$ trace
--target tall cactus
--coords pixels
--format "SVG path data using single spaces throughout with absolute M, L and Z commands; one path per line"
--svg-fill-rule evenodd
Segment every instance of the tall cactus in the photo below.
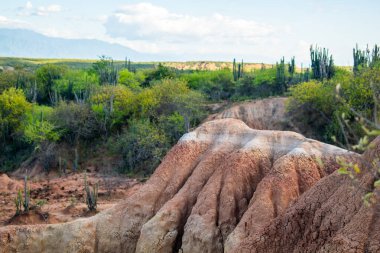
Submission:
M 233 62 L 233 77 L 234 81 L 238 81 L 239 79 L 243 77 L 244 69 L 243 71 L 244 66 L 243 59 L 241 63 L 237 64 L 236 63 L 236 59 L 234 59 Z
M 234 81 L 237 81 L 237 77 L 236 64 L 236 60 L 234 57 L 233 62 L 233 77 Z
M 376 64 L 380 63 L 380 49 L 378 45 L 376 44 L 375 44 L 373 49 L 372 52 L 371 64 L 370 62 L 371 67 L 372 67 Z
M 284 93 L 287 89 L 287 86 L 285 72 L 285 61 L 284 57 L 282 58 L 281 59 L 279 64 L 277 61 L 276 66 L 276 83 L 280 93 Z
M 30 189 L 28 187 L 27 182 L 28 180 L 26 175 L 24 178 L 24 198 L 23 202 L 24 212 L 28 212 L 29 211 L 30 197 Z
M 289 72 L 291 76 L 293 76 L 295 72 L 295 57 L 292 57 L 290 63 L 289 61 L 288 72 Z
M 21 213 L 22 203 L 22 194 L 21 189 L 19 189 L 15 199 L 14 201 L 16 208 L 16 215 L 19 215 Z

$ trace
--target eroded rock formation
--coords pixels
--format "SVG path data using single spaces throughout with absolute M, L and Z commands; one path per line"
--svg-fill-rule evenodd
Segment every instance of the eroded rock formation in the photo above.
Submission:
M 363 205 L 362 197 L 365 192 L 361 188 L 353 189 L 350 180 L 333 172 L 339 167 L 336 163 L 336 156 L 344 157 L 348 160 L 359 160 L 361 156 L 336 147 L 306 138 L 293 132 L 254 130 L 238 119 L 220 119 L 204 123 L 194 131 L 184 135 L 178 143 L 167 155 L 150 179 L 132 195 L 115 207 L 90 218 L 77 220 L 69 223 L 53 225 L 21 226 L 8 226 L 0 229 L 0 252 L 170 252 L 336 252 L 378 252 L 379 248 L 379 221 L 374 210 Z M 374 181 L 370 174 L 365 174 L 359 181 L 364 185 L 369 185 Z M 365 158 L 372 159 L 373 154 Z
M 238 103 L 218 113 L 209 116 L 206 121 L 218 119 L 232 118 L 241 120 L 250 127 L 254 129 L 263 130 L 296 130 L 289 125 L 289 120 L 288 116 L 286 112 L 286 104 L 287 98 L 283 97 L 279 97 L 277 98 L 269 98 L 243 102 Z

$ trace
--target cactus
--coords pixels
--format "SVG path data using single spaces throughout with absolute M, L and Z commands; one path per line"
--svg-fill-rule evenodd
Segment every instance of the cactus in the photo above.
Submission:
M 371 67 L 372 66 L 376 64 L 376 63 L 380 62 L 380 49 L 378 45 L 376 43 L 372 51 Z
M 284 57 L 282 58 L 281 59 L 279 64 L 277 61 L 276 66 L 276 81 L 279 91 L 281 91 L 281 93 L 284 93 L 287 89 L 287 82 L 285 74 L 285 61 Z
M 16 215 L 19 215 L 21 213 L 22 203 L 22 193 L 20 188 L 19 190 L 16 197 L 14 201 L 15 202 L 16 210 Z
M 243 77 L 243 59 L 242 62 L 236 65 L 236 59 L 234 59 L 233 62 L 233 77 L 234 81 L 236 81 Z
M 24 208 L 24 212 L 27 213 L 29 212 L 30 196 L 30 190 L 28 186 L 28 180 L 26 175 L 24 178 L 24 195 L 21 190 L 20 188 L 19 190 L 16 197 L 14 201 L 16 208 L 16 215 L 17 215 L 21 214 L 21 210 L 22 206 Z
M 290 63 L 289 61 L 288 71 L 291 75 L 292 76 L 294 75 L 295 71 L 295 57 L 292 57 Z
M 359 70 L 363 68 L 372 67 L 379 62 L 380 62 L 380 51 L 378 45 L 375 44 L 374 47 L 371 52 L 367 44 L 367 48 L 364 50 L 359 49 L 357 44 L 356 46 L 357 47 L 353 49 L 353 58 L 354 62 L 353 69 L 354 73 L 357 73 Z
M 85 186 L 86 198 L 86 202 L 87 206 L 90 211 L 95 211 L 97 208 L 98 190 L 98 188 L 99 184 L 97 183 L 92 187 L 92 191 L 90 188 L 87 181 L 87 176 L 85 173 Z
M 24 198 L 23 202 L 24 212 L 28 212 L 29 211 L 30 195 L 30 190 L 27 185 L 27 176 L 25 176 L 24 179 Z
M 77 171 L 78 170 L 79 162 L 78 148 L 76 146 L 74 149 L 74 156 L 73 167 L 74 171 Z

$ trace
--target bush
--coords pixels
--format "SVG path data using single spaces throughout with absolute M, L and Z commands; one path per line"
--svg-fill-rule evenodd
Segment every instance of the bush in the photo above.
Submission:
M 0 132 L 4 138 L 8 139 L 13 137 L 17 133 L 22 132 L 22 131 L 27 114 L 31 109 L 31 105 L 26 99 L 24 94 L 22 90 L 13 88 L 8 88 L 10 89 L 4 91 L 0 96 Z
M 45 104 L 52 104 L 57 101 L 55 101 L 55 96 L 53 88 L 54 84 L 54 82 L 62 77 L 66 70 L 66 68 L 64 67 L 51 64 L 47 64 L 40 67 L 36 70 L 36 76 L 38 87 L 37 101 L 40 103 Z
M 155 70 L 149 71 L 146 72 L 146 77 L 143 83 L 142 84 L 143 87 L 148 87 L 150 86 L 152 81 L 155 81 L 167 79 L 172 79 L 176 77 L 176 75 L 175 71 L 171 68 L 165 66 L 160 63 L 159 63 Z
M 181 78 L 187 82 L 188 82 L 190 88 L 200 91 L 204 94 L 211 100 L 216 101 L 228 99 L 234 94 L 235 87 L 235 83 L 233 79 L 232 71 L 228 69 L 222 69 L 224 70 L 212 71 L 198 71 L 191 73 L 182 75 Z
M 54 86 L 53 88 L 57 95 L 57 100 L 74 100 L 77 102 L 81 102 L 86 101 L 94 90 L 98 87 L 99 79 L 97 75 L 93 73 L 83 70 L 69 70 L 64 73 L 60 79 L 54 81 Z M 57 101 L 53 101 L 56 103 Z
M 129 88 L 133 90 L 139 90 L 140 88 L 140 82 L 139 77 L 135 77 L 137 76 L 132 72 L 131 73 L 128 69 L 124 69 L 119 72 L 119 78 L 118 83 L 124 85 Z
M 171 145 L 175 144 L 182 136 L 182 135 L 186 133 L 187 129 L 186 128 L 185 121 L 184 117 L 177 112 L 174 113 L 168 116 L 163 116 L 159 118 L 159 126 L 166 134 L 169 140 L 170 144 Z
M 72 144 L 77 145 L 80 140 L 89 140 L 97 137 L 97 135 L 99 132 L 99 125 L 97 121 L 94 113 L 88 105 L 84 104 L 80 104 L 72 102 L 67 103 L 61 102 L 54 110 L 52 114 L 51 119 L 53 123 L 62 134 L 65 140 Z
M 169 147 L 169 142 L 165 135 L 157 127 L 147 120 L 132 120 L 129 126 L 117 139 L 117 150 L 122 156 L 124 161 L 124 165 L 121 172 L 143 175 L 148 175 L 152 173 L 154 169 L 158 166 Z
M 194 91 L 189 89 L 186 82 L 178 79 L 166 79 L 154 83 L 150 92 L 151 97 L 150 100 L 150 108 L 147 112 L 147 116 L 156 120 L 157 120 L 164 115 L 168 116 L 177 113 L 183 117 L 186 131 L 188 131 L 190 127 L 194 126 L 199 123 L 204 113 L 203 109 L 204 97 L 200 92 Z
M 98 121 L 101 125 L 103 130 L 106 134 L 115 127 L 118 128 L 122 125 L 126 123 L 127 119 L 131 116 L 134 111 L 134 107 L 135 97 L 134 93 L 128 88 L 119 84 L 118 86 L 102 86 L 91 96 L 90 101 L 92 109 L 95 113 Z

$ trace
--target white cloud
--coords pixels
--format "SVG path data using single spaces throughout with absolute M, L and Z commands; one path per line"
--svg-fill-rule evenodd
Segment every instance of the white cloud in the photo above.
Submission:
M 140 4 L 125 5 L 124 7 L 108 18 L 106 25 L 108 33 L 114 37 L 126 37 L 129 39 L 143 39 L 150 38 L 180 41 L 190 38 L 189 37 L 193 38 L 211 40 L 220 40 L 218 39 L 230 40 L 241 39 L 249 41 L 253 41 L 264 36 L 270 35 L 275 30 L 271 26 L 264 24 L 260 24 L 252 20 L 236 19 L 225 16 L 219 14 L 215 14 L 209 17 L 202 17 L 178 14 L 169 12 L 167 9 L 147 3 L 138 3 Z
M 233 54 L 240 53 L 254 46 L 260 47 L 260 45 L 274 43 L 276 29 L 272 26 L 268 24 L 259 23 L 253 20 L 247 19 L 235 18 L 219 14 L 215 14 L 208 16 L 196 16 L 174 13 L 165 8 L 148 3 L 127 4 L 110 16 L 105 23 L 107 35 L 120 43 L 127 45 L 139 51 L 180 53 L 184 51 L 197 53 L 224 54 L 228 53 Z
M 50 15 L 54 13 L 58 13 L 62 11 L 62 6 L 57 4 L 50 4 L 52 5 L 34 7 L 34 6 L 31 1 L 29 1 L 23 6 L 18 8 L 19 12 L 18 13 L 19 16 L 46 16 Z
M 54 4 L 53 5 L 43 6 L 38 7 L 36 12 L 35 13 L 40 16 L 45 16 L 53 13 L 57 13 L 62 11 L 62 7 L 60 5 Z
M 29 24 L 23 21 L 12 19 L 8 18 L 4 16 L 0 16 L 0 27 L 9 28 L 26 28 L 28 25 Z

